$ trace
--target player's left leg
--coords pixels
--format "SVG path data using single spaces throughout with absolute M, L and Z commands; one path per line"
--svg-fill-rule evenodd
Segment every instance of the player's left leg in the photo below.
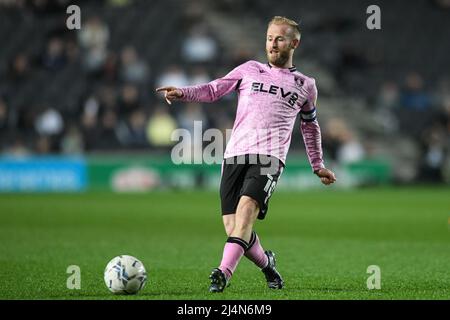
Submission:
M 246 252 L 245 251 L 245 256 L 251 261 L 258 267 L 261 269 L 265 268 L 268 264 L 268 258 L 260 242 L 260 240 L 256 232 L 252 231 L 251 237 L 249 242 L 249 246 Z

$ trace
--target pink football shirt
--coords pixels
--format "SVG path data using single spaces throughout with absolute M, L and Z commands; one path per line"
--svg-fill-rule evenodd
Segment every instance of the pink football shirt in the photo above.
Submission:
M 324 167 L 322 155 L 321 136 L 320 128 L 316 116 L 316 107 L 317 91 L 315 80 L 302 74 L 293 67 L 288 69 L 278 68 L 255 61 L 249 61 L 237 67 L 225 76 L 205 84 L 180 88 L 183 94 L 181 101 L 212 102 L 233 91 L 238 91 L 238 103 L 235 121 L 230 139 L 227 144 L 224 156 L 226 158 L 247 154 L 261 154 L 274 156 L 285 163 L 291 140 L 292 132 L 296 117 L 300 112 L 301 122 L 300 129 L 301 129 L 309 161 L 314 171 Z

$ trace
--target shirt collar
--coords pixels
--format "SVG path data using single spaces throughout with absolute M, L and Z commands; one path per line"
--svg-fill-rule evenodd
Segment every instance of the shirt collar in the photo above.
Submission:
M 289 70 L 291 72 L 295 72 L 297 70 L 295 65 L 291 66 L 293 67 L 287 68 L 277 68 L 275 69 L 285 70 Z M 270 67 L 268 68 L 273 68 L 268 61 L 267 64 Z

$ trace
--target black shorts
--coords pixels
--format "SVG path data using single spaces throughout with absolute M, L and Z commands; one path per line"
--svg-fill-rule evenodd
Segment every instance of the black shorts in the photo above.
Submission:
M 264 219 L 268 210 L 268 203 L 280 176 L 284 168 L 284 164 L 278 159 L 274 157 L 263 155 L 245 155 L 224 159 L 222 166 L 222 172 L 220 188 L 222 215 L 235 214 L 240 197 L 244 195 L 252 198 L 258 203 L 260 211 L 258 215 L 258 219 Z

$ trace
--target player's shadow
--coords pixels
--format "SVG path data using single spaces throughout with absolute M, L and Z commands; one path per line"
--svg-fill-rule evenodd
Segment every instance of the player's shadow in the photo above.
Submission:
M 114 294 L 107 292 L 75 292 L 68 295 L 63 296 L 59 295 L 51 296 L 46 297 L 52 300 L 65 300 L 69 299 L 76 300 L 91 300 L 89 299 L 98 300 L 116 300 L 139 299 L 152 298 L 154 299 L 164 294 L 159 292 L 148 292 L 135 294 Z
M 296 289 L 292 291 L 299 292 L 311 291 L 328 292 L 361 292 L 365 291 L 360 288 L 328 288 L 324 287 L 320 288 L 312 287 L 308 287 L 310 288 L 306 288 Z

